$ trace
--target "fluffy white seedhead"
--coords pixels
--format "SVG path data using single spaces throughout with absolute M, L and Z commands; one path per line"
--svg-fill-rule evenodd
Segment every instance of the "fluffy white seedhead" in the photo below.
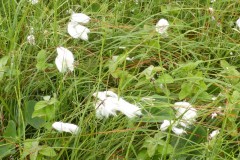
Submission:
M 236 21 L 236 25 L 239 30 L 240 28 L 240 18 Z
M 184 127 L 188 127 L 188 125 L 190 125 L 195 122 L 195 121 L 197 117 L 197 110 L 194 108 L 193 108 L 191 104 L 187 102 L 177 102 L 174 104 L 174 108 L 176 111 L 176 117 L 181 119 L 178 120 L 182 123 L 179 124 Z
M 118 111 L 122 113 L 128 117 L 131 118 L 142 115 L 141 110 L 138 106 L 131 104 L 123 99 L 118 97 L 118 95 L 111 91 L 105 91 L 101 92 L 96 92 L 92 95 L 97 98 L 99 99 L 95 105 L 97 118 L 98 117 L 109 117 L 110 115 L 115 116 L 116 116 L 116 112 Z
M 27 40 L 29 44 L 34 45 L 35 45 L 35 39 L 34 35 L 29 35 L 28 37 L 27 35 Z
M 68 33 L 69 33 L 71 37 L 75 38 L 79 38 L 86 41 L 88 40 L 88 33 L 90 33 L 90 30 L 86 27 L 79 24 L 75 22 L 72 22 L 72 21 L 68 23 Z
M 162 131 L 165 131 L 171 124 L 172 123 L 168 120 L 164 120 L 160 127 L 161 132 Z
M 66 132 L 74 134 L 77 134 L 78 130 L 79 132 L 79 127 L 77 125 L 69 123 L 58 122 L 54 122 L 52 125 L 53 128 L 60 132 Z
M 40 1 L 36 0 L 29 0 L 30 3 L 33 4 L 33 5 L 38 3 Z
M 217 136 L 220 132 L 219 130 L 214 130 L 209 136 L 210 139 L 212 139 Z
M 141 116 L 142 114 L 141 109 L 137 106 L 130 103 L 121 98 L 120 97 L 118 104 L 119 102 L 119 108 L 117 109 L 129 118 L 133 118 L 137 116 Z
M 166 33 L 169 26 L 169 22 L 165 19 L 161 19 L 157 22 L 156 27 L 156 31 L 161 34 L 165 34 Z
M 181 135 L 187 132 L 185 130 L 181 128 L 173 127 L 172 130 L 176 135 Z
M 176 102 L 175 104 L 174 102 L 174 107 L 175 109 L 182 108 L 191 108 L 192 106 L 190 103 L 186 102 Z
M 57 50 L 58 55 L 55 60 L 55 63 L 59 71 L 63 73 L 67 71 L 69 69 L 71 71 L 75 70 L 74 69 L 74 57 L 72 53 L 72 52 L 67 49 L 63 47 L 58 47 Z
M 118 105 L 117 101 L 113 98 L 110 97 L 108 98 L 103 101 L 99 100 L 101 101 L 97 101 L 96 105 L 95 103 L 96 114 L 97 118 L 108 118 L 110 116 L 114 116 L 118 115 L 116 113 L 118 109 Z
M 91 18 L 85 14 L 81 13 L 72 13 L 71 17 L 71 21 L 74 22 L 86 24 L 90 21 Z

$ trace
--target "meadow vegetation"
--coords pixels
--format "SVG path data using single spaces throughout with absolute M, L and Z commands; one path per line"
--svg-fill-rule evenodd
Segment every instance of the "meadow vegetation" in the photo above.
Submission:
M 236 0 L 218 0 L 214 2 L 209 0 L 186 1 L 160 0 L 53 0 L 40 0 L 36 5 L 27 0 L 0 0 L 0 153 L 0 159 L 27 159 L 34 160 L 55 159 L 74 160 L 81 159 L 85 160 L 100 159 L 131 159 L 146 160 L 165 159 L 188 160 L 192 159 L 225 160 L 240 159 L 239 113 L 240 109 L 240 74 L 239 70 L 240 38 L 240 27 L 236 23 L 240 16 L 240 2 Z M 130 118 L 121 113 L 107 118 L 97 118 L 95 109 L 96 101 L 95 92 L 107 90 L 112 91 L 125 100 L 141 108 L 142 116 Z M 161 126 L 165 120 L 179 121 L 174 108 L 175 102 L 188 102 L 196 109 L 197 115 L 196 120 L 179 135 L 172 132 L 171 127 L 163 131 Z M 67 27 L 72 11 L 88 15 L 91 19 L 89 23 L 85 25 L 90 31 L 88 40 L 84 40 L 73 38 L 68 34 Z M 57 48 L 61 46 L 67 48 L 74 54 L 74 71 L 59 72 L 56 66 Z M 58 131 L 52 128 L 53 122 L 62 122 L 75 124 L 80 128 L 76 134 Z M 155 25 L 162 17 L 170 23 L 165 35 L 159 34 L 156 30 Z M 28 35 L 34 35 L 34 39 L 30 37 L 30 42 Z

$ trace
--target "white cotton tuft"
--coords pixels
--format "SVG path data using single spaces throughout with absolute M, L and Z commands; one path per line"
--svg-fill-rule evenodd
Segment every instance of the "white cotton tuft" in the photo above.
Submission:
M 35 36 L 31 34 L 32 35 L 27 36 L 27 40 L 29 44 L 34 45 L 35 45 Z
M 141 110 L 139 107 L 128 102 L 121 98 L 120 97 L 118 102 L 119 104 L 119 108 L 117 109 L 129 118 L 134 118 L 136 116 L 140 116 L 142 115 Z
M 167 30 L 169 26 L 169 22 L 165 19 L 161 19 L 157 22 L 156 27 L 156 31 L 161 34 L 166 34 Z
M 74 22 L 86 24 L 90 21 L 91 18 L 85 14 L 81 13 L 72 13 L 71 17 L 71 21 Z
M 88 33 L 90 33 L 90 30 L 86 27 L 79 24 L 75 22 L 72 22 L 72 21 L 68 23 L 68 32 L 71 36 L 71 37 L 75 38 L 79 38 L 85 41 L 89 40 L 88 39 Z
M 171 124 L 172 123 L 168 120 L 164 120 L 160 127 L 161 132 L 162 131 L 166 131 L 166 130 Z
M 166 129 L 170 127 L 172 124 L 172 131 L 177 135 L 181 135 L 185 133 L 187 132 L 182 128 L 175 127 L 179 124 L 178 120 L 177 122 L 175 122 L 171 120 L 172 121 L 166 120 L 164 120 L 160 127 L 161 132 L 162 131 L 166 131 Z
M 118 97 L 118 95 L 111 91 L 105 91 L 101 92 L 96 92 L 92 95 L 97 98 L 98 98 L 98 100 L 96 104 L 95 103 L 96 114 L 98 118 L 106 117 L 107 118 L 112 115 L 112 116 L 116 116 L 116 112 L 118 111 L 122 113 L 128 117 L 131 118 L 142 115 L 141 110 L 139 107 L 128 102 L 123 99 Z
M 78 134 L 76 133 L 80 130 L 78 126 L 74 124 L 68 123 L 58 122 L 54 122 L 52 125 L 53 128 L 60 132 L 66 132 L 74 134 Z
M 75 70 L 74 69 L 74 57 L 72 53 L 72 52 L 67 49 L 63 47 L 58 47 L 57 50 L 58 55 L 55 60 L 55 63 L 59 71 L 63 73 L 67 71 L 69 69 L 71 71 Z
M 176 135 L 181 135 L 187 132 L 185 130 L 181 128 L 173 127 L 172 130 Z
M 240 17 L 236 22 L 237 28 L 240 29 Z
M 100 100 L 99 99 L 95 105 L 96 113 L 97 118 L 105 118 L 103 117 L 108 118 L 110 116 L 114 116 L 118 115 L 116 114 L 118 106 L 118 103 L 112 98 L 110 97 L 102 101 Z
M 220 132 L 219 130 L 214 130 L 209 136 L 210 139 L 212 139 L 217 136 Z
M 174 108 L 176 111 L 176 117 L 180 119 L 178 120 L 183 123 L 179 123 L 184 127 L 188 127 L 188 125 L 190 125 L 196 121 L 197 114 L 197 110 L 194 108 L 193 108 L 191 104 L 187 102 L 177 102 L 174 104 Z

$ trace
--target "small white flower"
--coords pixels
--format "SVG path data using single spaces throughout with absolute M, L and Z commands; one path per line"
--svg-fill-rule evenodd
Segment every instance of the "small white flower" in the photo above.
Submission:
M 161 132 L 162 131 L 164 131 L 171 125 L 171 121 L 167 120 L 164 120 L 160 127 Z
M 213 3 L 217 0 L 211 0 L 211 3 Z
M 74 22 L 86 24 L 89 22 L 91 18 L 85 14 L 81 13 L 75 13 L 73 12 L 71 16 L 71 21 Z
M 68 68 L 71 71 L 75 70 L 74 69 L 74 57 L 72 53 L 72 52 L 67 49 L 63 47 L 58 47 L 57 50 L 58 55 L 55 60 L 55 63 L 59 71 L 63 73 L 67 71 Z
M 212 139 L 217 136 L 220 132 L 219 130 L 214 130 L 209 136 L 210 139 Z
M 96 92 L 92 95 L 95 97 L 99 99 L 95 105 L 96 113 L 97 117 L 100 118 L 104 117 L 108 118 L 111 115 L 116 116 L 116 112 L 119 111 L 128 117 L 131 118 L 142 115 L 141 110 L 138 106 L 131 104 L 118 96 L 118 95 L 111 91 L 106 91 L 102 92 Z
M 228 53 L 232 56 L 233 54 L 233 52 Z
M 212 119 L 216 117 L 217 117 L 217 113 L 215 112 L 211 114 L 211 119 Z
M 38 0 L 29 0 L 30 3 L 33 4 L 33 5 L 38 3 Z
M 208 7 L 210 8 L 208 9 L 211 14 L 215 13 L 214 12 L 214 9 L 212 7 Z
M 28 37 L 27 35 L 27 40 L 29 44 L 34 45 L 35 45 L 35 39 L 34 35 L 29 35 Z
M 217 100 L 217 96 L 216 98 L 215 96 L 211 98 L 213 102 L 214 101 Z
M 68 23 L 68 33 L 74 38 L 79 38 L 85 41 L 89 40 L 88 39 L 88 33 L 90 33 L 90 30 L 86 27 L 81 25 L 76 22 L 72 22 L 72 21 Z
M 74 124 L 68 123 L 58 122 L 54 122 L 52 125 L 53 128 L 60 132 L 66 132 L 74 134 L 78 134 L 76 133 L 80 130 L 78 126 Z
M 156 27 L 156 31 L 161 34 L 166 34 L 167 30 L 169 26 L 169 22 L 165 19 L 161 19 L 157 22 Z
M 236 22 L 237 28 L 240 29 L 240 17 Z

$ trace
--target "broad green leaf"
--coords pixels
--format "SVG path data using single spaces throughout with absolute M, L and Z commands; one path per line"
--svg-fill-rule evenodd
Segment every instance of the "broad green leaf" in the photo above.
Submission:
M 39 70 L 45 70 L 48 66 L 47 62 L 46 64 L 47 58 L 46 51 L 45 50 L 41 50 L 38 54 L 37 57 L 37 61 L 36 68 Z
M 38 139 L 26 139 L 24 142 L 24 146 L 22 156 L 21 154 L 22 158 L 24 158 L 29 155 L 30 155 L 30 160 L 36 160 L 38 153 L 38 152 L 41 148 L 42 147 L 38 145 L 39 143 Z
M 155 156 L 154 155 L 158 145 L 158 143 L 156 143 L 155 139 L 150 137 L 147 139 L 146 138 L 145 144 L 146 142 L 147 152 L 149 157 Z
M 240 93 L 237 91 L 233 91 L 232 95 L 230 101 L 231 99 L 231 103 L 234 103 L 232 104 L 237 103 L 240 101 Z
M 5 56 L 1 58 L 0 61 L 0 68 L 6 65 L 8 61 L 9 57 L 10 56 Z
M 204 101 L 208 101 L 212 99 L 213 95 L 212 97 L 208 92 L 204 91 L 199 94 L 195 94 L 197 95 L 197 99 Z
M 35 110 L 32 115 L 32 118 L 39 117 L 46 117 L 47 115 L 46 110 L 44 109 L 40 110 Z
M 167 74 L 164 74 L 160 76 L 157 80 L 158 83 L 163 83 L 161 84 L 169 83 L 173 83 L 174 81 L 174 80 L 171 75 Z
M 190 84 L 186 82 L 181 85 L 181 90 L 179 94 L 179 99 L 181 100 L 185 98 L 191 94 L 192 90 L 192 84 Z
M 228 67 L 232 67 L 231 66 L 226 60 L 221 60 L 220 63 L 221 67 L 225 69 Z
M 16 141 L 17 134 L 16 129 L 16 125 L 14 121 L 10 120 L 8 123 L 7 128 L 5 130 L 3 135 L 5 139 L 6 139 L 11 142 Z
M 25 107 L 24 110 L 24 115 L 26 123 L 31 125 L 32 126 L 37 129 L 41 128 L 45 122 L 46 121 L 42 118 L 37 117 L 33 118 L 32 119 L 32 115 L 34 111 L 34 107 L 36 103 L 36 101 L 28 101 L 24 107 Z
M 143 71 L 142 71 L 140 75 L 142 76 L 143 75 L 147 78 L 145 79 L 150 79 L 154 76 L 154 72 L 153 71 L 154 67 L 155 66 L 151 65 L 150 66 Z
M 202 64 L 202 61 L 198 61 L 194 62 L 188 62 L 184 64 L 180 64 L 179 66 L 180 67 L 176 69 L 171 73 L 174 75 L 185 76 L 192 72 L 201 62 Z
M 146 149 L 144 149 L 140 151 L 137 156 L 137 160 L 146 160 L 151 159 L 149 157 Z
M 53 157 L 57 155 L 54 149 L 48 146 L 42 146 L 42 149 L 38 152 L 41 154 L 48 157 Z
M 236 67 L 230 65 L 227 61 L 223 60 L 220 61 L 221 67 L 225 70 L 221 73 L 224 73 L 228 75 L 229 76 L 228 79 L 229 79 L 231 83 L 236 84 L 240 81 L 239 80 L 240 74 L 236 68 Z
M 92 3 L 91 8 L 93 13 L 94 12 L 98 12 L 100 10 L 101 6 L 99 3 Z
M 109 72 L 112 73 L 115 71 L 116 71 L 117 68 L 119 64 L 122 64 L 126 59 L 126 55 L 122 54 L 120 55 L 118 55 L 116 60 L 110 60 L 108 64 Z
M 34 107 L 34 111 L 32 115 L 32 118 L 37 117 L 44 117 L 48 120 L 50 120 L 54 118 L 55 116 L 55 112 L 57 109 L 55 104 L 58 102 L 56 98 L 54 97 L 49 100 L 47 101 L 41 101 L 37 102 L 35 106 Z
M 162 133 L 163 132 L 159 132 L 154 135 L 154 139 L 157 141 L 161 141 L 159 144 L 161 144 L 162 140 L 165 136 L 166 138 L 166 134 Z
M 40 101 L 35 104 L 34 109 L 35 111 L 38 110 L 42 109 L 48 106 L 48 101 Z
M 15 153 L 15 145 L 13 144 L 6 143 L 6 145 L 3 141 L 1 142 L 0 143 L 0 159 L 2 159 L 7 156 Z
M 167 155 L 173 153 L 174 149 L 170 144 L 165 145 L 167 146 L 163 145 L 159 145 L 158 148 L 158 153 L 162 154 L 163 155 Z

